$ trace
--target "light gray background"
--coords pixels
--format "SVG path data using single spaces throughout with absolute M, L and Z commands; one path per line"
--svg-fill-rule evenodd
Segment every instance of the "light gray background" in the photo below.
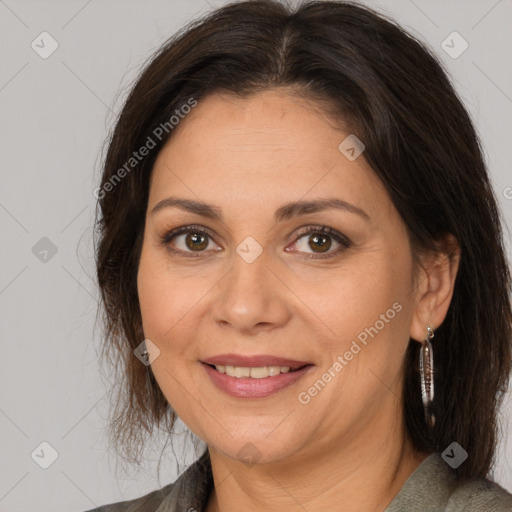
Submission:
M 165 40 L 192 17 L 228 2 L 217 0 L 120 0 L 58 1 L 0 0 L 0 120 L 1 169 L 0 218 L 2 229 L 0 280 L 1 337 L 4 352 L 0 362 L 0 511 L 82 511 L 101 504 L 135 498 L 177 478 L 176 460 L 170 449 L 164 458 L 160 483 L 155 476 L 159 450 L 146 462 L 141 475 L 116 479 L 114 458 L 109 457 L 104 433 L 107 411 L 106 386 L 99 377 L 97 357 L 99 333 L 93 330 L 98 293 L 95 286 L 91 229 L 95 204 L 92 192 L 97 185 L 101 145 L 130 84 L 145 59 Z M 508 224 L 512 216 L 511 135 L 512 87 L 511 59 L 512 41 L 512 1 L 494 0 L 383 0 L 365 2 L 390 14 L 422 40 L 430 44 L 441 57 L 456 82 L 457 89 L 468 106 L 482 138 L 493 181 Z M 502 411 L 503 438 L 500 442 L 495 480 L 512 492 L 511 397 L 509 393 Z M 440 45 L 453 30 L 459 32 L 470 46 L 457 60 L 450 57 Z M 49 32 L 60 46 L 51 56 L 43 60 L 30 46 L 43 30 Z M 58 459 L 47 469 L 42 469 L 30 455 L 45 440 L 58 452 Z M 43 263 L 31 250 L 42 237 L 48 237 L 58 250 Z M 185 452 L 186 465 L 195 460 L 189 445 Z

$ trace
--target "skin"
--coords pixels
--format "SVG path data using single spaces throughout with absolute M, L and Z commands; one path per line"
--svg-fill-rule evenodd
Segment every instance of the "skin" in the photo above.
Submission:
M 445 255 L 422 255 L 422 267 L 414 267 L 406 228 L 384 187 L 362 156 L 350 162 L 337 148 L 348 134 L 333 125 L 320 110 L 286 89 L 274 89 L 242 99 L 216 93 L 200 101 L 175 130 L 173 137 L 158 155 L 152 175 L 138 279 L 144 334 L 161 350 L 151 367 L 162 391 L 177 414 L 209 447 L 215 484 L 206 511 L 343 510 L 366 512 L 384 510 L 428 453 L 415 453 L 405 431 L 402 412 L 402 362 L 410 337 L 422 343 L 426 323 L 435 329 L 444 320 L 452 295 L 459 258 Z M 313 363 L 312 371 L 291 386 L 264 398 L 251 399 L 230 397 L 212 384 L 200 361 L 222 353 L 275 355 Z M 397 302 L 403 307 L 353 358 L 308 404 L 299 403 L 298 394 L 308 390 L 366 328 L 373 325 Z M 367 212 L 369 220 L 348 211 L 332 209 L 275 222 L 274 211 L 289 201 L 337 197 Z M 170 196 L 216 204 L 222 211 L 223 222 L 171 207 L 150 213 L 155 204 Z M 186 244 L 187 233 L 179 235 L 166 246 L 160 241 L 170 229 L 191 224 L 207 228 L 212 235 L 199 251 Z M 297 237 L 298 228 L 309 226 L 329 226 L 352 241 L 347 249 L 328 236 L 315 252 L 312 233 Z M 250 235 L 264 251 L 249 264 L 235 250 Z M 253 465 L 245 462 L 239 451 L 250 442 L 258 452 Z M 333 256 L 325 259 L 307 259 L 325 252 Z

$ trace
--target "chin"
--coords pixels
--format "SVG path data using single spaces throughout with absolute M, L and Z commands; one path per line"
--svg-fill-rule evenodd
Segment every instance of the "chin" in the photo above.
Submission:
M 221 445 L 215 444 L 208 444 L 209 448 L 215 450 L 232 459 L 249 465 L 260 464 L 267 464 L 284 460 L 293 455 L 298 449 L 294 446 L 288 446 L 282 442 L 276 442 L 276 439 L 271 440 L 267 437 L 260 435 L 250 439 L 248 438 L 235 440 L 231 438 Z

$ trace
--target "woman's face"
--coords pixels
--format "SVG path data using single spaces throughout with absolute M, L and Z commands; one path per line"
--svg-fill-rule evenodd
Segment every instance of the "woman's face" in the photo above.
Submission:
M 245 99 L 216 95 L 204 99 L 175 127 L 176 133 L 160 153 L 153 170 L 138 278 L 138 289 L 145 336 L 161 351 L 152 364 L 152 371 L 171 406 L 192 431 L 213 448 L 235 459 L 268 462 L 286 458 L 304 458 L 350 444 L 364 446 L 368 441 L 369 429 L 390 435 L 390 426 L 401 432 L 401 409 L 402 363 L 415 320 L 416 297 L 411 251 L 404 225 L 379 180 L 361 155 L 353 161 L 349 142 L 343 153 L 338 147 L 349 134 L 336 130 L 316 108 L 283 90 L 266 91 Z M 339 201 L 338 207 L 313 208 L 292 205 L 330 199 Z M 170 230 L 187 226 L 187 230 L 163 242 Z M 223 374 L 213 364 L 236 367 Z M 169 198 L 190 202 L 170 204 Z M 322 234 L 322 226 L 333 231 Z

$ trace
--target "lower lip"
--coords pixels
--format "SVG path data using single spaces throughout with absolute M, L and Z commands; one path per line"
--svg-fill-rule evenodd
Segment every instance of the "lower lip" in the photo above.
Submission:
M 296 371 L 284 373 L 275 376 L 258 379 L 250 378 L 236 378 L 220 372 L 203 362 L 202 364 L 211 380 L 219 389 L 232 396 L 239 398 L 263 398 L 279 391 L 293 384 L 311 370 L 313 366 L 308 365 Z

